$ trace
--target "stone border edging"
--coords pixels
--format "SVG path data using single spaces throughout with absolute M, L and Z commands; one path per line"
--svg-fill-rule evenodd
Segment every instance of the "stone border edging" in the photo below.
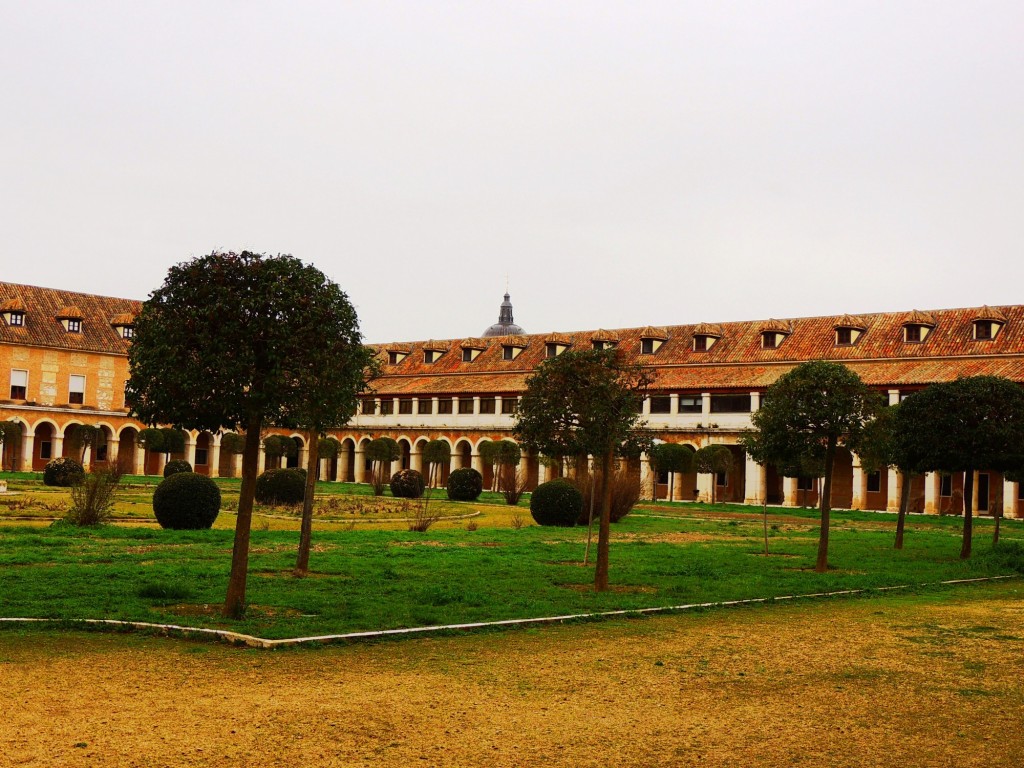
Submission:
M 932 583 L 909 584 L 814 593 L 631 609 L 553 616 L 417 627 L 280 639 L 267 639 L 226 630 L 147 622 L 101 619 L 62 619 L 15 617 L 0 617 L 0 624 L 28 623 L 82 625 L 114 628 L 120 630 L 159 630 L 162 634 L 187 638 L 191 636 L 211 637 L 227 643 L 263 649 L 319 644 L 350 642 L 408 636 L 418 636 L 436 632 L 469 630 L 496 627 L 511 627 L 636 615 L 650 615 L 700 609 L 762 604 L 786 600 L 821 598 L 910 589 L 916 587 L 944 586 L 1015 579 L 1016 575 L 999 576 L 949 580 Z

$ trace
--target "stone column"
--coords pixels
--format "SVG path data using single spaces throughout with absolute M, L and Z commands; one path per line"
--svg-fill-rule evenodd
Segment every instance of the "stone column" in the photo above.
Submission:
M 261 445 L 259 450 L 258 457 L 258 474 L 262 474 L 266 470 L 267 456 L 265 451 Z
M 973 477 L 972 502 L 972 516 L 978 516 L 979 512 L 978 508 L 979 492 L 979 484 L 978 482 L 979 472 L 974 470 Z
M 645 416 L 649 416 L 651 412 L 650 410 L 651 406 L 651 401 L 649 396 L 643 398 L 642 405 L 642 414 Z
M 208 467 L 209 477 L 214 478 L 219 477 L 221 442 L 221 435 L 218 433 L 213 435 L 209 444 L 208 457 Z
M 361 448 L 361 444 L 357 443 L 353 452 L 354 470 L 354 479 L 356 483 L 366 483 L 366 470 L 364 453 Z
M 410 400 L 412 400 L 411 406 L 412 416 L 419 416 L 419 407 L 418 405 L 419 401 L 419 397 L 414 397 Z
M 924 512 L 928 514 L 937 514 L 939 511 L 939 495 L 941 479 L 940 475 L 935 472 L 927 472 L 924 477 L 925 497 L 924 508 Z
M 698 499 L 703 502 L 710 503 L 712 496 L 712 485 L 715 481 L 715 475 L 712 473 L 701 473 L 697 475 L 697 488 L 699 491 Z
M 478 396 L 476 396 L 472 398 L 473 400 L 473 415 L 480 415 L 480 402 L 481 398 Z
M 56 458 L 64 456 L 63 449 L 63 444 L 64 440 L 63 436 L 54 433 L 52 440 L 51 458 Z
M 113 467 L 120 467 L 120 451 L 119 438 L 113 437 L 107 441 L 107 463 Z
M 538 455 L 538 485 L 542 483 L 547 482 L 548 476 L 548 468 L 546 464 L 540 460 L 540 458 Z
M 460 398 L 456 396 L 452 396 L 452 412 L 449 416 L 456 417 L 460 415 Z
M 711 411 L 711 394 L 707 392 L 701 394 L 702 400 L 702 418 L 706 426 L 709 422 Z
M 863 470 L 859 456 L 853 453 L 853 460 L 852 495 L 851 508 L 855 510 L 861 510 L 865 509 L 867 488 L 867 475 Z
M 895 405 L 899 404 L 900 400 L 900 391 L 897 389 L 893 390 L 888 390 L 888 401 L 889 405 Z
M 1009 518 L 1013 518 L 1017 517 L 1017 507 L 1018 483 L 1004 479 L 1003 484 L 1003 516 Z
M 761 393 L 757 391 L 753 391 L 750 395 L 751 399 L 751 413 L 756 412 L 760 407 L 760 403 Z
M 669 395 L 670 401 L 670 415 L 678 415 L 679 411 L 679 393 L 673 393 Z
M 432 400 L 431 413 L 433 415 L 440 415 L 439 410 L 439 397 L 434 397 L 430 399 Z
M 648 500 L 652 498 L 654 493 L 654 485 L 656 478 L 650 464 L 649 456 L 646 452 L 642 452 L 640 456 L 641 500 Z
M 424 464 L 422 451 L 417 449 L 415 445 L 414 445 L 410 453 L 410 468 L 420 473 L 421 475 L 424 474 Z
M 162 475 L 167 463 L 167 454 L 161 453 L 157 455 L 159 456 L 157 470 L 157 475 L 160 476 Z
M 308 443 L 304 442 L 302 447 L 298 449 L 297 456 L 298 467 L 303 469 L 307 468 L 309 455 Z
M 673 492 L 671 501 L 678 501 L 680 502 L 684 500 L 683 477 L 683 473 L 673 473 Z M 687 498 L 690 494 L 686 494 Z
M 91 466 L 92 456 L 92 446 L 87 445 L 84 448 L 82 456 L 82 461 L 83 467 L 87 469 Z
M 794 507 L 798 506 L 799 502 L 798 479 L 787 477 L 784 480 L 784 506 L 790 507 Z
M 34 433 L 27 433 L 22 435 L 22 462 L 19 468 L 23 471 L 33 472 L 34 440 Z
M 196 454 L 198 435 L 192 436 L 194 435 L 189 434 L 186 444 L 185 451 L 185 459 L 195 470 L 196 462 Z
M 767 470 L 747 455 L 745 459 L 745 495 L 744 504 L 762 504 L 766 497 L 767 487 Z
M 891 468 L 888 470 L 887 487 L 887 511 L 892 512 L 897 512 L 899 508 L 900 497 L 904 480 L 904 475 Z
M 495 417 L 498 417 L 502 415 L 503 401 L 503 396 L 495 396 Z
M 483 460 L 480 454 L 474 451 L 471 455 L 471 467 L 479 472 L 483 477 L 484 473 L 484 467 Z M 475 402 L 475 408 L 478 408 L 479 404 L 479 398 L 474 398 Z
M 133 474 L 145 476 L 146 472 L 146 466 L 145 462 L 146 456 L 146 449 L 136 443 L 135 455 L 133 465 Z

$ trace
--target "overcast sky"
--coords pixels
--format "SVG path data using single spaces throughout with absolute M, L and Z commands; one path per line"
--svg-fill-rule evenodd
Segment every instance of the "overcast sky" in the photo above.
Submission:
M 0 0 L 0 280 L 142 299 L 161 283 L 169 265 L 215 250 L 285 251 L 314 264 L 349 292 L 368 342 L 472 336 L 496 320 L 507 272 L 517 320 L 528 333 L 1024 302 L 1024 3 L 1016 2 L 437 2 L 19 2 Z

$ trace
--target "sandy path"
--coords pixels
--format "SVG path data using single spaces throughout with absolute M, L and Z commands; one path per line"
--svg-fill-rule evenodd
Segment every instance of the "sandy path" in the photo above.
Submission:
M 265 652 L 131 636 L 0 632 L 0 765 L 37 766 L 805 766 L 1024 766 L 1024 583 L 947 592 L 941 599 L 891 598 L 730 610 L 683 616 L 301 651 Z

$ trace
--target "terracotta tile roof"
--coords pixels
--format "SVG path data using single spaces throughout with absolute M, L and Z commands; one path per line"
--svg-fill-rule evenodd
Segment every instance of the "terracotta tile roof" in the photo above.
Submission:
M 450 348 L 450 343 L 447 341 L 442 341 L 430 340 L 424 344 L 422 348 L 424 351 L 445 352 Z
M 702 322 L 693 327 L 692 332 L 692 336 L 707 336 L 716 338 L 720 338 L 723 334 L 723 330 L 721 325 L 716 323 L 704 323 Z
M 60 310 L 56 315 L 56 319 L 83 319 L 84 316 L 81 310 L 75 305 L 67 305 Z
M 619 341 L 619 336 L 616 332 L 600 329 L 592 333 L 590 337 L 592 341 L 616 343 Z
M 15 344 L 122 355 L 127 355 L 130 343 L 111 327 L 110 318 L 123 314 L 135 316 L 140 311 L 141 302 L 127 299 L 104 297 L 61 290 L 0 282 L 0 303 L 22 301 L 25 314 L 23 326 L 8 326 L 0 321 L 0 344 Z M 58 319 L 59 315 L 83 320 L 80 333 L 67 333 Z M 77 312 L 77 317 L 68 312 Z
M 15 297 L 6 300 L 0 303 L 0 312 L 25 312 L 25 305 L 20 297 Z
M 547 334 L 544 338 L 544 342 L 567 346 L 571 345 L 573 342 L 573 335 L 559 332 L 554 332 Z
M 931 327 L 935 326 L 935 317 L 933 313 L 913 310 L 904 317 L 903 325 L 923 325 Z
M 122 313 L 113 316 L 110 320 L 110 324 L 113 326 L 129 326 L 134 324 L 135 320 L 135 315 L 128 313 Z
M 640 336 L 643 339 L 652 339 L 666 341 L 669 337 L 669 333 L 667 329 L 660 327 L 647 326 L 641 331 Z
M 1006 323 L 1006 316 L 1001 310 L 992 308 L 986 305 L 980 308 L 974 316 L 974 321 L 983 320 L 988 320 L 1002 323 Z
M 773 332 L 776 333 L 788 334 L 792 333 L 792 324 L 793 323 L 774 319 L 770 319 L 759 324 L 759 333 Z
M 785 343 L 776 349 L 763 349 L 760 334 L 764 321 L 717 323 L 721 336 L 709 351 L 692 351 L 692 335 L 705 324 L 666 328 L 667 339 L 655 355 L 640 355 L 641 340 L 651 328 L 618 329 L 618 348 L 628 359 L 640 361 L 654 370 L 657 388 L 702 391 L 717 389 L 763 389 L 800 361 L 821 359 L 847 363 L 871 386 L 899 388 L 983 373 L 1007 376 L 1024 384 L 1024 305 L 994 308 L 1006 317 L 1004 329 L 992 340 L 973 340 L 972 325 L 980 310 L 971 308 L 909 313 L 904 312 L 800 318 L 779 321 L 790 331 Z M 483 350 L 472 363 L 451 354 L 426 367 L 418 355 L 412 355 L 400 364 L 384 366 L 384 376 L 374 384 L 381 394 L 417 394 L 502 393 L 523 391 L 528 375 L 545 360 L 546 333 L 524 337 L 531 342 L 515 360 L 502 360 L 502 339 Z M 903 342 L 903 326 L 911 316 L 916 321 L 934 322 L 934 329 L 922 343 Z M 835 327 L 852 322 L 864 331 L 855 345 L 836 346 Z M 581 348 L 589 348 L 594 330 L 558 335 Z
M 863 319 L 849 314 L 846 314 L 839 318 L 834 325 L 835 328 L 846 328 L 865 331 L 867 327 Z

